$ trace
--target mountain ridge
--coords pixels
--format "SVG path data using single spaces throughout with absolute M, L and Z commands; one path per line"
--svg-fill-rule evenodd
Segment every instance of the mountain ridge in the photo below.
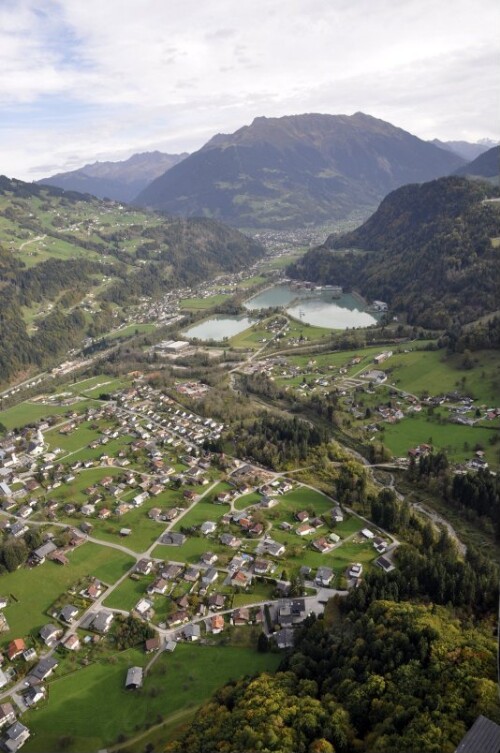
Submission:
M 58 173 L 52 176 L 36 181 L 40 184 L 53 186 L 67 190 L 72 190 L 82 193 L 87 193 L 102 199 L 107 198 L 118 201 L 131 202 L 138 193 L 157 177 L 187 157 L 188 153 L 174 154 L 168 154 L 157 151 L 136 153 L 126 160 L 116 161 L 97 161 L 93 163 L 89 163 L 75 170 Z
M 421 182 L 450 173 L 464 163 L 462 159 L 380 119 L 360 112 L 351 115 L 335 115 L 312 113 L 271 118 L 260 116 L 231 134 L 216 134 L 199 150 L 155 180 L 136 197 L 137 204 L 174 214 L 210 216 L 239 227 L 297 227 L 346 217 L 354 210 L 372 211 L 383 197 L 393 189 L 408 182 Z
M 498 196 L 498 190 L 486 183 L 455 176 L 450 176 L 426 183 L 403 186 L 387 196 L 373 215 L 357 229 L 341 236 L 330 235 L 323 245 L 311 250 L 287 270 L 291 276 L 323 284 L 337 284 L 350 289 L 356 289 L 369 298 L 387 301 L 393 311 L 404 313 L 409 322 L 434 329 L 450 326 L 455 321 L 463 323 L 497 310 L 500 297 L 500 272 L 497 249 L 490 240 L 500 236 L 500 214 L 497 203 L 489 203 L 486 199 Z

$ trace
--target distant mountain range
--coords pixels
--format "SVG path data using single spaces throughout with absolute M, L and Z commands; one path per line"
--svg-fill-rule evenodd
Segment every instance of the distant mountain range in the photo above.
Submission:
M 428 143 L 434 144 L 434 145 L 458 155 L 459 156 L 468 161 L 472 161 L 485 152 L 498 144 L 490 139 L 484 139 L 478 142 L 473 143 L 465 141 L 445 141 L 445 142 L 435 139 Z
M 106 198 L 129 203 L 148 185 L 156 178 L 188 156 L 188 153 L 176 154 L 167 154 L 157 151 L 135 154 L 125 161 L 111 162 L 95 162 L 73 171 L 61 173 L 37 181 L 42 184 L 90 194 L 102 199 Z
M 386 197 L 376 212 L 360 228 L 342 236 L 331 235 L 322 246 L 311 250 L 288 270 L 290 276 L 323 284 L 335 284 L 358 291 L 369 298 L 387 301 L 393 311 L 404 312 L 409 322 L 436 329 L 448 327 L 454 322 L 467 322 L 498 309 L 500 298 L 500 268 L 496 243 L 500 237 L 500 203 L 484 200 L 500 195 L 499 190 L 485 182 L 452 176 L 419 185 L 408 185 L 398 189 Z
M 483 153 L 471 162 L 459 168 L 455 172 L 456 175 L 460 175 L 492 179 L 496 179 L 498 185 L 500 169 L 500 146 L 496 146 Z
M 139 205 L 186 216 L 211 216 L 238 227 L 295 227 L 321 223 L 349 216 L 352 211 L 372 211 L 386 194 L 405 183 L 422 182 L 451 173 L 465 162 L 462 158 L 381 120 L 359 112 L 351 116 L 310 114 L 271 118 L 260 117 L 231 135 L 218 134 L 204 146 L 154 180 L 135 200 Z

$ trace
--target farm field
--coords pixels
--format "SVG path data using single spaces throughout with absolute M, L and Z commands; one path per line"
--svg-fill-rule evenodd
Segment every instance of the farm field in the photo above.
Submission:
M 62 750 L 61 741 L 65 740 L 64 750 L 76 753 L 87 753 L 133 737 L 157 722 L 183 712 L 193 711 L 219 687 L 230 680 L 267 670 L 275 670 L 282 658 L 276 654 L 260 654 L 252 649 L 227 646 L 204 646 L 183 644 L 178 646 L 173 654 L 162 654 L 149 673 L 141 690 L 134 692 L 124 690 L 124 680 L 129 666 L 144 666 L 150 659 L 140 650 L 134 648 L 116 655 L 114 661 L 91 665 L 50 683 L 50 702 L 27 715 L 24 719 L 32 731 L 32 736 L 25 746 L 27 753 Z

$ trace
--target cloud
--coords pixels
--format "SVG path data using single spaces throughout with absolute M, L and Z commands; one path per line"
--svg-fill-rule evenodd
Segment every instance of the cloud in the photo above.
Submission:
M 209 4 L 193 0 L 53 0 L 2 0 L 0 7 L 0 104 L 9 117 L 1 125 L 0 171 L 20 176 L 39 175 L 33 165 L 66 164 L 71 155 L 91 162 L 96 155 L 135 151 L 168 143 L 171 152 L 197 148 L 216 131 L 232 131 L 261 114 L 273 116 L 310 111 L 339 113 L 363 110 L 427 138 L 498 138 L 497 33 L 500 11 L 495 0 L 455 0 L 452 6 L 432 0 L 296 0 L 210 0 Z

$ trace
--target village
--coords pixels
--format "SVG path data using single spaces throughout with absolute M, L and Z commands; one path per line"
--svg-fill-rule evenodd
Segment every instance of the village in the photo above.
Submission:
M 0 523 L 4 539 L 22 541 L 26 559 L 17 565 L 35 580 L 44 569 L 70 573 L 76 553 L 94 545 L 127 554 L 130 565 L 116 581 L 90 576 L 70 578 L 71 585 L 55 597 L 42 615 L 34 610 L 29 627 L 23 634 L 14 633 L 17 594 L 6 584 L 0 619 L 4 648 L 0 673 L 1 700 L 10 699 L 0 706 L 3 746 L 17 751 L 29 737 L 29 729 L 18 718 L 47 697 L 46 683 L 55 675 L 66 654 L 75 654 L 112 636 L 115 621 L 129 614 L 151 627 L 152 635 L 144 641 L 145 653 L 173 652 L 179 642 L 209 642 L 235 626 L 257 626 L 270 644 L 280 650 L 293 645 L 293 631 L 310 613 L 321 614 L 329 597 L 356 585 L 366 567 L 394 568 L 391 556 L 398 542 L 316 490 L 238 459 L 203 450 L 204 441 L 220 437 L 224 425 L 186 410 L 172 398 L 137 378 L 127 387 L 111 393 L 108 400 L 80 401 L 69 389 L 35 402 L 64 410 L 10 434 L 0 444 Z M 124 678 L 124 687 L 140 687 L 145 680 L 143 667 Z

